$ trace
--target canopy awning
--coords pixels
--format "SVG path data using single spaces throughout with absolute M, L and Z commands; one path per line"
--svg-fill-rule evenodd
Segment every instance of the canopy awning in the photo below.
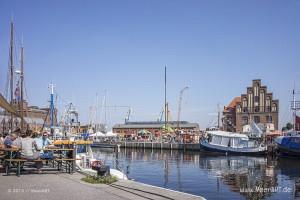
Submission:
M 143 129 L 137 132 L 139 133 L 137 134 L 142 135 L 149 135 L 152 133 L 150 131 Z
M 10 103 L 5 99 L 1 93 L 0 94 L 0 107 L 4 109 L 8 112 L 11 113 L 16 116 L 21 118 L 16 109 L 10 105 Z

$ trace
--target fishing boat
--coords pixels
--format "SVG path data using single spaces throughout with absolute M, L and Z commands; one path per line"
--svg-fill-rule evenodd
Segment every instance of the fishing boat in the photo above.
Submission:
M 76 166 L 80 172 L 93 176 L 94 176 L 98 175 L 98 171 L 95 169 L 98 167 L 105 166 L 105 162 L 94 158 L 93 152 L 91 147 L 92 141 L 86 141 L 78 142 L 77 140 L 76 145 Z M 120 180 L 128 180 L 128 177 L 122 171 L 115 169 L 109 168 L 108 166 L 109 174 L 115 177 Z
M 249 138 L 247 135 L 222 131 L 207 131 L 207 138 L 201 141 L 200 144 L 201 150 L 217 153 L 226 154 L 230 154 L 251 155 L 259 155 L 266 154 L 267 150 L 267 147 L 255 140 L 249 140 Z
M 296 157 L 300 157 L 300 136 L 299 132 L 294 132 L 296 133 L 292 135 L 282 136 L 275 138 L 275 142 L 277 145 L 277 147 L 281 156 L 287 156 Z
M 293 129 L 286 133 L 285 136 L 282 136 L 275 138 L 275 142 L 279 151 L 280 156 L 296 157 L 300 157 L 300 126 L 300 117 L 298 116 L 297 115 L 297 111 L 300 110 L 300 101 L 296 101 L 296 93 L 294 88 L 293 93 L 293 100 L 291 106 L 292 111 L 293 109 L 293 119 L 294 117 Z

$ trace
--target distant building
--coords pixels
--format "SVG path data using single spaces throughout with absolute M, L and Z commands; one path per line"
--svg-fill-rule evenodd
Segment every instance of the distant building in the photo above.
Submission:
M 252 121 L 261 126 L 270 127 L 271 123 L 275 130 L 278 130 L 278 122 L 279 104 L 279 100 L 273 100 L 273 93 L 268 92 L 266 86 L 262 86 L 260 78 L 252 81 L 252 86 L 247 88 L 247 93 L 233 99 L 233 101 L 226 107 L 224 107 L 223 116 L 223 126 L 224 130 L 229 131 L 243 132 L 243 126 L 250 124 Z
M 229 105 L 224 107 L 223 116 L 223 128 L 225 131 L 234 132 L 236 131 L 236 109 L 237 105 L 241 103 L 241 97 L 235 97 L 231 102 Z
M 150 122 L 127 122 L 124 124 L 116 124 L 113 128 L 113 132 L 118 134 L 123 137 L 127 135 L 137 135 L 139 131 L 145 130 L 150 131 L 152 135 L 157 137 L 161 135 L 164 129 L 164 122 L 156 121 Z M 179 125 L 181 130 L 185 133 L 198 133 L 200 132 L 199 128 L 199 124 L 195 123 L 191 123 L 184 121 L 180 121 Z M 168 127 L 172 128 L 174 131 L 177 127 L 177 121 L 170 121 L 172 122 L 168 122 Z

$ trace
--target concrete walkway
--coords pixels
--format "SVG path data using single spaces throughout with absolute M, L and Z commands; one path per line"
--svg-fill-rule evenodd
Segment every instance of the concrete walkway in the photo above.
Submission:
M 153 200 L 194 200 L 204 199 L 199 197 L 152 186 L 147 185 L 131 181 L 119 181 L 111 185 L 94 185 L 82 182 L 80 179 L 84 176 L 76 172 L 74 175 L 64 174 L 49 173 L 47 174 L 29 174 L 21 175 L 21 177 L 16 177 L 15 175 L 7 176 L 0 174 L 0 193 L 1 199 L 10 200 L 54 200 L 58 199 L 71 200 L 101 200 L 99 199 L 108 200 L 144 200 L 146 199 Z

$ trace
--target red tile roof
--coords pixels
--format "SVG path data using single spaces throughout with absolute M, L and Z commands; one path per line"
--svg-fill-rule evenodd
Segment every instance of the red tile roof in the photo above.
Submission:
M 224 108 L 225 111 L 229 109 L 230 108 L 235 108 L 238 103 L 241 103 L 241 97 L 235 97 L 230 103 L 227 107 Z

